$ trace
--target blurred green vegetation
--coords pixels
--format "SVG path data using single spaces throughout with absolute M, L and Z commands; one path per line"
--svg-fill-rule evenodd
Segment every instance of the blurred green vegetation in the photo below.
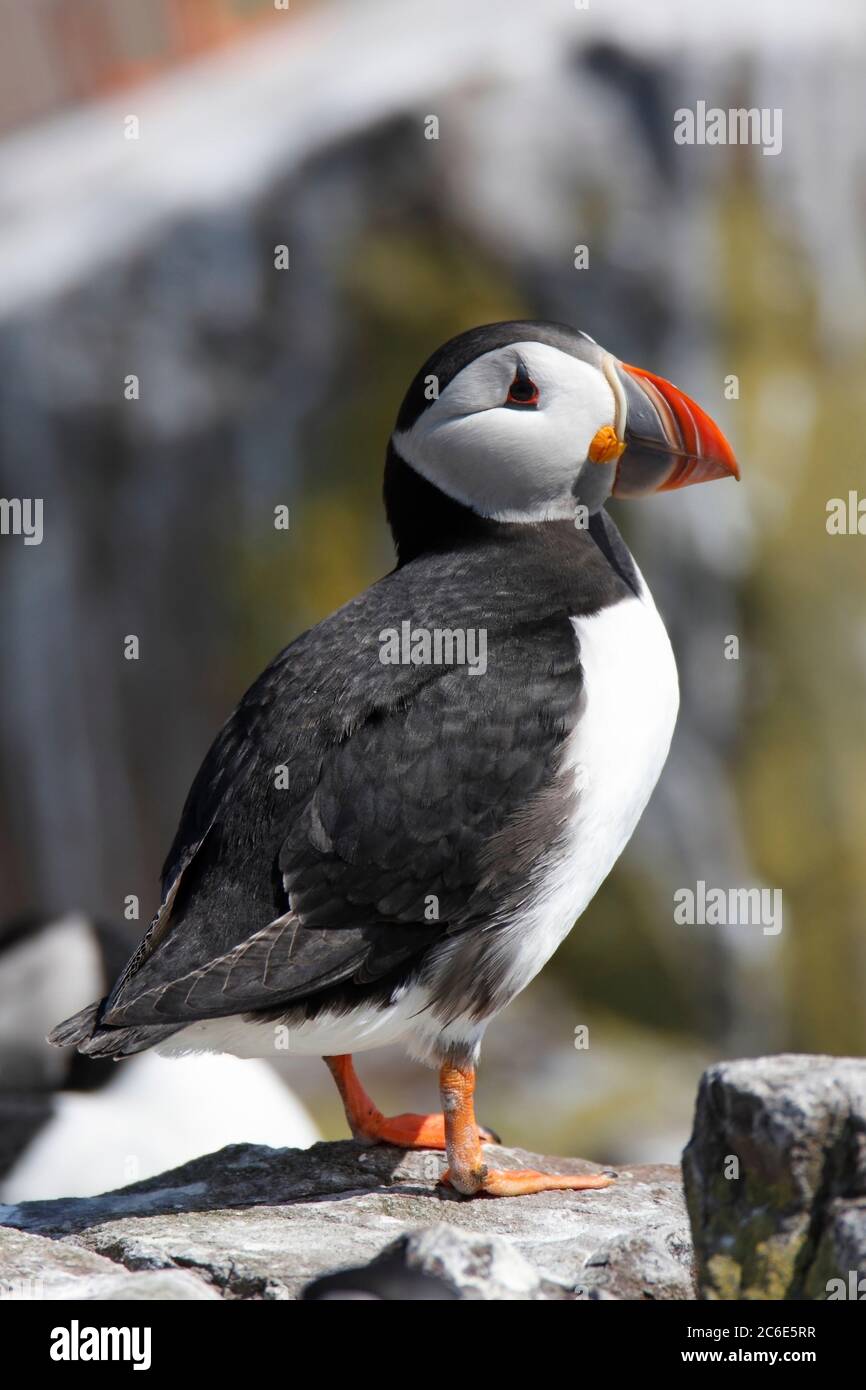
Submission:
M 734 771 L 745 838 L 760 874 L 784 890 L 786 925 L 781 939 L 787 1048 L 854 1054 L 866 1049 L 866 775 L 866 556 L 857 536 L 828 536 L 826 501 L 862 487 L 866 414 L 864 346 L 823 341 L 811 267 L 747 184 L 736 187 L 720 213 L 725 231 L 726 331 L 744 388 L 738 418 L 742 454 L 753 489 L 757 541 L 754 564 L 741 593 L 750 681 Z

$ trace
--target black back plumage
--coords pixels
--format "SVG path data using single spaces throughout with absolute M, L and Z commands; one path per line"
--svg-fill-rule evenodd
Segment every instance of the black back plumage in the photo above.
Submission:
M 561 830 L 562 813 L 546 792 L 555 779 L 561 748 L 579 715 L 582 675 L 571 615 L 594 612 L 631 592 L 630 558 L 610 520 L 600 513 L 585 532 L 565 522 L 526 526 L 483 521 L 470 515 L 449 541 L 416 556 L 290 645 L 253 684 L 215 741 L 193 783 L 164 872 L 165 909 L 101 1012 L 102 1029 L 175 1024 L 329 996 L 335 986 L 350 985 L 355 994 L 422 969 L 426 954 L 448 934 L 496 923 L 525 893 L 528 859 Z M 382 664 L 380 634 L 408 620 L 415 629 L 485 629 L 488 669 L 474 676 L 466 666 Z M 288 769 L 288 788 L 278 788 L 276 769 Z M 438 902 L 438 919 L 430 921 L 430 900 Z

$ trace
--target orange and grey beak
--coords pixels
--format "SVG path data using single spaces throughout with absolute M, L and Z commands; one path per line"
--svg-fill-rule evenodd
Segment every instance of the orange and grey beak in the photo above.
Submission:
M 624 416 L 623 427 L 617 431 L 626 446 L 619 459 L 613 493 L 617 497 L 635 497 L 729 476 L 739 478 L 739 469 L 730 444 L 709 416 L 680 389 L 658 376 L 608 357 L 604 370 L 617 398 L 617 416 Z

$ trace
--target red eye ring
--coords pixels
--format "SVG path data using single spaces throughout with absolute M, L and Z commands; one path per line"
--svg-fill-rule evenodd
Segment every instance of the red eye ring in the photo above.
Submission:
M 509 388 L 505 404 L 512 407 L 525 408 L 533 408 L 537 406 L 539 401 L 539 392 L 537 386 L 531 379 L 523 366 L 519 367 Z

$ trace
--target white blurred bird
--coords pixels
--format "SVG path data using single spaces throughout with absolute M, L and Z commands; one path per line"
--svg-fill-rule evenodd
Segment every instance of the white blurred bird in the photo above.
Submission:
M 0 1201 L 7 1203 L 70 1196 L 88 1196 L 137 1182 L 234 1142 L 305 1148 L 321 1137 L 306 1110 L 266 1061 L 203 1054 L 170 1061 L 152 1053 L 94 1066 L 49 1047 L 44 1036 L 58 1015 L 106 986 L 129 947 L 116 928 L 92 921 L 79 913 L 57 919 L 23 918 L 0 927 Z

